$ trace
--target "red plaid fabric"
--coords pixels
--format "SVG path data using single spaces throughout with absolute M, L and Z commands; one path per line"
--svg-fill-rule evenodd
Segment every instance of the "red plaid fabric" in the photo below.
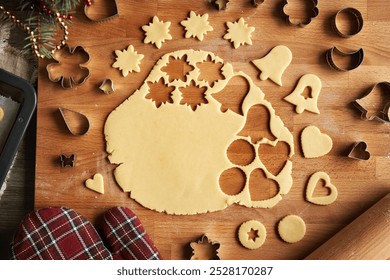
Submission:
M 103 260 L 112 259 L 112 255 L 104 245 L 101 239 L 93 225 L 74 211 L 63 207 L 49 207 L 33 212 L 26 217 L 19 227 L 15 235 L 11 244 L 11 259 L 31 260 L 35 259 L 56 260 L 77 260 L 98 259 Z
M 103 230 L 104 234 L 108 241 L 108 243 L 111 247 L 111 251 L 114 259 L 138 260 L 153 260 L 162 259 L 160 253 L 154 245 L 137 216 L 129 209 L 124 207 L 114 207 L 104 214 Z
M 30 213 L 20 225 L 14 236 L 11 246 L 11 259 L 28 260 L 38 259 L 51 260 L 85 260 L 90 259 L 99 260 L 122 259 L 135 259 L 144 260 L 161 259 L 160 254 L 146 233 L 140 221 L 130 209 L 122 207 L 117 207 L 110 209 L 104 216 L 103 229 L 106 240 L 113 251 L 112 254 L 103 243 L 101 238 L 92 224 L 73 210 L 62 207 L 49 207 Z

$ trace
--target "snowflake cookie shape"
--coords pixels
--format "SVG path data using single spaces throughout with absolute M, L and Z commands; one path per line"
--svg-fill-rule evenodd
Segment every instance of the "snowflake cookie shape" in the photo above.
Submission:
M 149 209 L 170 214 L 185 215 L 218 211 L 236 203 L 247 207 L 268 208 L 275 206 L 292 187 L 292 163 L 290 158 L 294 153 L 294 138 L 263 93 L 255 84 L 249 76 L 242 72 L 235 72 L 232 65 L 210 52 L 190 49 L 172 52 L 165 55 L 157 62 L 142 85 L 121 104 L 111 112 L 106 121 L 104 131 L 109 161 L 116 166 L 114 173 L 116 181 L 123 190 L 130 193 L 130 197 Z M 261 106 L 267 113 L 269 118 L 261 118 L 257 121 L 268 126 L 273 137 L 264 134 L 254 141 L 250 136 L 242 132 L 249 121 L 250 108 Z M 280 143 L 289 146 L 288 154 L 279 172 L 270 171 L 262 161 L 262 146 L 276 147 Z M 246 179 L 240 190 L 233 194 L 227 192 L 221 184 L 220 179 L 224 172 L 230 169 L 237 169 L 245 175 Z M 252 146 L 254 153 L 252 159 L 245 163 L 238 162 L 229 158 L 228 149 L 235 141 L 243 141 Z M 277 185 L 277 193 L 265 198 L 253 195 L 253 191 L 264 191 L 262 186 L 250 184 L 256 179 L 255 171 L 262 171 L 268 180 Z M 243 99 L 239 106 L 240 110 L 235 110 L 218 98 L 222 95 L 231 101 L 228 89 L 234 88 L 234 94 L 238 91 L 236 79 L 242 80 L 247 86 L 241 88 Z M 220 74 L 214 81 L 204 79 L 206 72 L 211 69 L 213 63 Z M 185 71 L 178 74 L 170 66 L 180 64 Z
M 145 32 L 145 36 L 144 43 L 146 44 L 150 43 L 155 44 L 155 45 L 159 50 L 165 41 L 165 40 L 169 40 L 173 39 L 169 32 L 169 28 L 171 24 L 171 22 L 164 22 L 160 20 L 157 16 L 154 16 L 152 22 L 147 25 L 142 26 L 142 28 Z
M 128 48 L 122 51 L 118 50 L 115 51 L 116 57 L 117 55 L 116 62 L 111 66 L 114 68 L 119 68 L 122 72 L 122 74 L 125 78 L 129 73 L 130 72 L 140 72 L 140 65 L 141 61 L 144 57 L 144 55 L 140 54 L 137 53 L 132 45 L 129 45 Z
M 236 49 L 242 45 L 247 44 L 252 45 L 252 41 L 251 38 L 252 34 L 255 30 L 255 28 L 247 25 L 242 17 L 238 21 L 234 22 L 228 22 L 226 23 L 228 28 L 228 30 L 224 37 L 224 39 L 229 40 L 233 43 L 235 49 Z
M 186 32 L 185 36 L 187 39 L 192 37 L 196 37 L 198 40 L 203 41 L 204 37 L 207 33 L 207 32 L 215 30 L 212 27 L 209 23 L 208 19 L 209 15 L 207 14 L 199 15 L 197 14 L 193 11 L 191 11 L 189 17 L 185 20 L 181 21 L 181 25 L 185 27 Z

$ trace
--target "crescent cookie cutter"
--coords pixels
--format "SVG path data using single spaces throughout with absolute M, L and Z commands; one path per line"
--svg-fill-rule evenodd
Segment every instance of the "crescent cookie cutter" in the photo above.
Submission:
M 354 101 L 353 103 L 362 113 L 362 118 L 369 120 L 376 120 L 387 123 L 390 123 L 390 82 L 379 82 L 374 85 L 363 97 Z M 380 106 L 375 106 L 368 100 L 367 100 L 369 96 L 375 92 L 377 88 L 382 91 L 383 99 Z M 373 109 L 377 112 L 374 114 L 372 114 L 368 111 L 374 107 L 378 107 Z
M 344 38 L 352 37 L 353 36 L 357 34 L 362 30 L 364 21 L 362 15 L 360 11 L 354 8 L 349 7 L 340 10 L 334 15 L 332 23 L 332 27 L 335 32 L 340 36 Z M 350 22 L 352 18 L 356 21 L 355 22 L 351 22 L 351 24 L 350 32 L 343 31 L 340 29 L 339 22 L 339 17 L 350 16 Z
M 55 82 L 60 82 L 61 86 L 65 89 L 69 89 L 75 86 L 81 85 L 89 78 L 90 74 L 89 69 L 85 66 L 90 60 L 90 56 L 88 52 L 81 46 L 77 46 L 73 48 L 68 45 L 65 45 L 64 48 L 59 51 L 54 53 L 53 58 L 56 62 L 48 64 L 46 68 L 48 75 L 50 81 Z M 67 76 L 59 73 L 64 64 L 60 61 L 65 57 L 68 59 L 69 56 L 78 54 L 83 57 L 85 61 L 77 65 L 81 73 L 76 73 L 72 76 Z M 79 79 L 74 77 L 79 74 Z M 69 52 L 66 54 L 63 52 Z
M 359 50 L 351 52 L 344 52 L 334 46 L 326 52 L 326 60 L 328 64 L 331 68 L 335 70 L 344 72 L 353 70 L 360 66 L 363 62 L 364 58 L 364 52 L 363 48 L 360 48 Z M 336 65 L 336 64 L 334 60 L 334 54 L 336 54 L 342 57 L 351 57 L 351 61 L 349 67 L 340 66 Z
M 312 8 L 310 11 L 310 13 L 306 18 L 299 22 L 295 23 L 291 20 L 291 16 L 287 13 L 286 8 L 289 5 L 288 0 L 285 0 L 281 2 L 282 6 L 282 13 L 284 16 L 286 20 L 290 25 L 300 27 L 304 27 L 311 23 L 311 21 L 319 15 L 319 10 L 317 6 L 318 6 L 318 0 L 307 0 L 305 1 L 311 3 L 313 7 Z
M 116 0 L 111 1 L 101 0 L 87 0 L 85 5 L 84 8 L 84 13 L 87 18 L 91 21 L 96 22 L 103 22 L 111 20 L 119 16 L 118 6 Z M 89 12 L 89 10 L 91 10 L 95 8 L 100 10 L 98 11 L 104 11 L 107 13 L 102 16 L 98 18 L 99 17 L 92 17 Z M 107 3 L 111 3 L 112 4 L 107 4 Z M 95 6 L 97 7 L 92 7 Z

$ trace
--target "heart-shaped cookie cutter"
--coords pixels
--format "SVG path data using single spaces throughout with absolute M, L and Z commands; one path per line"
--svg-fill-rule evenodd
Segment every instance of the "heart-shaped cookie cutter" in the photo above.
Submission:
M 113 19 L 119 16 L 119 14 L 117 2 L 116 0 L 92 0 L 84 6 L 84 13 L 86 17 L 90 20 L 94 22 L 105 22 Z M 104 2 L 111 3 L 111 7 L 113 12 L 109 15 L 105 16 L 101 18 L 95 18 L 90 16 L 88 12 L 89 9 L 93 9 L 93 7 L 91 6 L 97 5 L 98 2 Z
M 329 66 L 333 69 L 338 71 L 345 72 L 353 70 L 357 68 L 363 63 L 364 57 L 364 52 L 363 48 L 360 48 L 359 50 L 351 52 L 344 52 L 339 49 L 335 46 L 334 46 L 326 52 L 326 60 Z M 337 65 L 334 61 L 334 55 L 335 53 L 340 56 L 344 57 L 351 56 L 353 64 L 348 68 L 345 68 Z
M 349 158 L 359 160 L 369 160 L 371 156 L 369 152 L 367 150 L 367 143 L 362 141 L 354 144 L 350 150 L 349 154 L 348 155 Z
M 373 85 L 373 87 L 369 90 L 365 96 L 361 98 L 354 101 L 353 103 L 362 113 L 362 119 L 373 120 L 377 120 L 382 122 L 389 123 L 390 121 L 390 83 L 385 81 L 384 82 L 380 82 Z M 386 94 L 388 98 L 388 99 L 384 101 L 383 107 L 379 113 L 379 115 L 369 115 L 369 112 L 367 108 L 370 104 L 364 100 L 365 98 L 374 92 L 374 91 L 377 87 L 383 90 L 384 88 L 384 94 Z
M 311 13 L 308 17 L 297 23 L 294 23 L 291 19 L 289 14 L 287 13 L 285 8 L 286 8 L 289 3 L 288 4 L 288 0 L 283 0 L 285 1 L 281 2 L 283 4 L 282 9 L 282 11 L 281 11 L 284 16 L 286 20 L 290 25 L 300 27 L 304 27 L 311 23 L 311 21 L 319 15 L 319 10 L 317 6 L 318 6 L 318 0 L 307 0 L 307 2 L 311 2 L 311 3 L 313 6 L 312 10 L 311 8 Z

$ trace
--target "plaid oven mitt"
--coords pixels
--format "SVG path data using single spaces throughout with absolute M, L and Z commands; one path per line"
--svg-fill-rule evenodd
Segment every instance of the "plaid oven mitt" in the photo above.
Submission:
M 147 234 L 139 219 L 130 209 L 123 207 L 113 207 L 104 214 L 103 225 L 103 234 L 104 242 L 92 224 L 87 220 L 73 210 L 63 207 L 48 207 L 30 213 L 19 226 L 11 243 L 11 259 L 27 260 L 34 259 L 57 260 L 85 260 L 89 259 L 98 260 L 109 260 L 114 259 L 133 260 L 137 259 L 144 260 L 161 259 L 161 255 Z

